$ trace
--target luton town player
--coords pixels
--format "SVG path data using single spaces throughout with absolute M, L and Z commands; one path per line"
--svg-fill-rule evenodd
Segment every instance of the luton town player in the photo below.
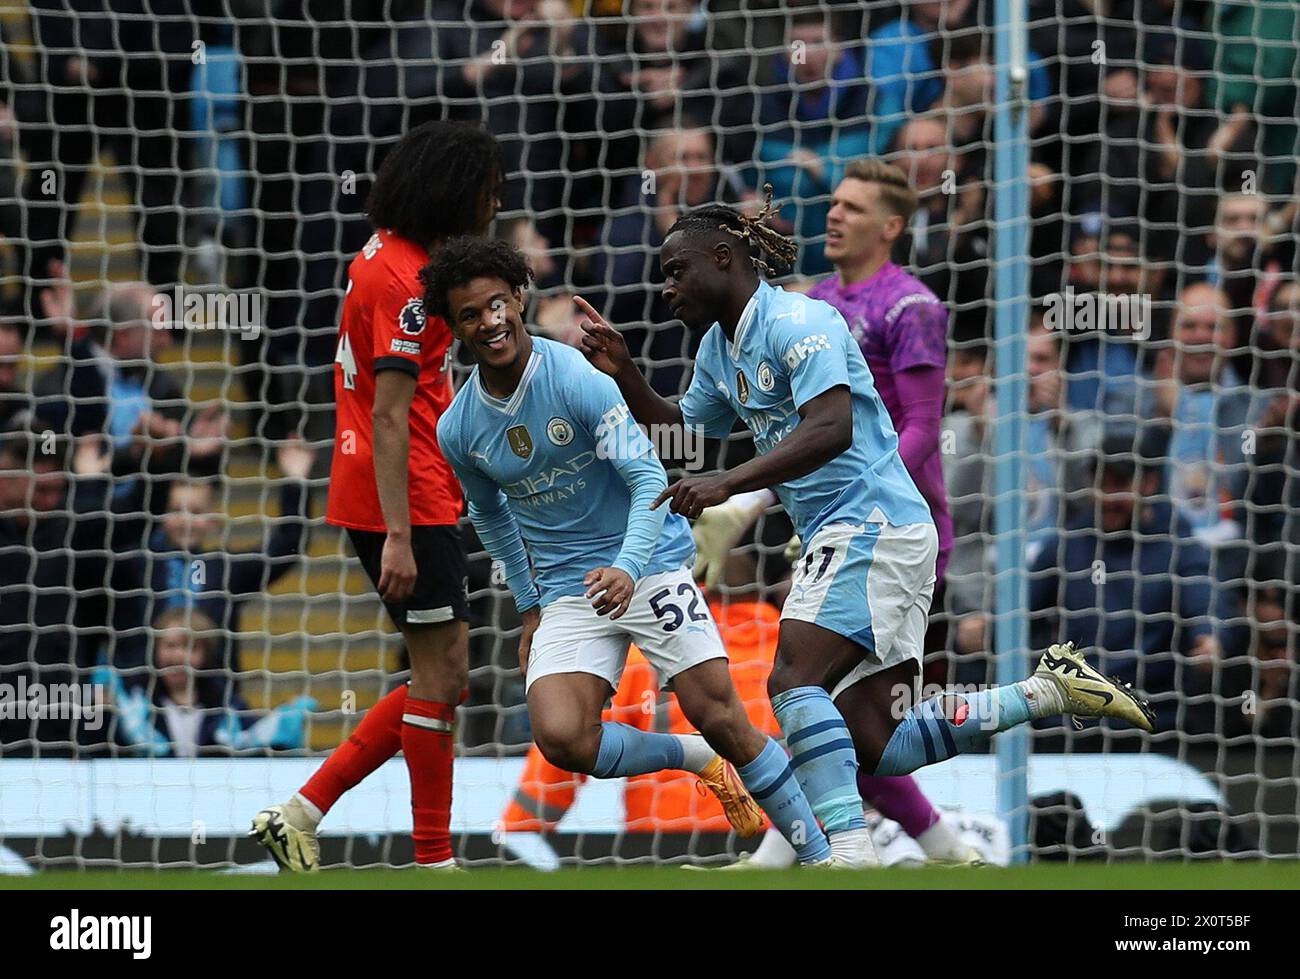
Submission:
M 841 315 L 826 303 L 770 286 L 759 275 L 770 271 L 765 256 L 788 266 L 796 247 L 763 223 L 771 203 L 752 218 L 720 205 L 697 209 L 675 222 L 660 249 L 664 299 L 687 327 L 703 333 L 690 387 L 677 405 L 657 396 L 636 368 L 619 333 L 584 303 L 584 350 L 594 365 L 614 377 L 637 421 L 651 426 L 701 426 L 706 437 L 725 438 L 739 416 L 754 434 L 756 458 L 719 475 L 687 477 L 666 488 L 657 501 L 690 518 L 736 494 L 767 487 L 776 491 L 804 545 L 783 615 L 775 662 L 768 686 L 774 712 L 793 754 L 792 765 L 841 865 L 863 865 L 872 858 L 856 777 L 859 766 L 876 775 L 903 775 L 987 742 L 996 731 L 1055 714 L 1118 717 L 1151 731 L 1150 708 L 1127 688 L 1100 675 L 1069 645 L 1052 646 L 1028 680 L 967 696 L 945 695 L 908 707 L 895 692 L 917 683 L 939 544 L 930 512 L 898 453 L 898 440 L 860 350 Z
M 491 135 L 475 126 L 433 121 L 411 131 L 390 151 L 377 175 L 367 207 L 375 233 L 350 266 L 335 364 L 336 434 L 326 521 L 345 529 L 360 560 L 404 639 L 411 663 L 411 682 L 384 697 L 291 800 L 258 812 L 250 835 L 262 842 L 283 870 L 318 870 L 317 823 L 340 796 L 401 750 L 410 775 L 416 863 L 423 867 L 454 869 L 450 840 L 454 713 L 467 679 L 466 555 L 457 526 L 463 504 L 459 485 L 436 443 L 436 424 L 452 399 L 450 371 L 452 336 L 443 320 L 425 315 L 419 272 L 449 237 L 484 233 L 496 213 L 503 170 L 499 146 Z
M 438 424 L 439 443 L 465 489 L 469 514 L 484 548 L 500 563 L 524 623 L 519 646 L 534 740 L 549 763 L 566 770 L 610 779 L 677 768 L 695 774 L 718 798 L 731 825 L 744 836 L 761 829 L 760 805 L 806 864 L 830 862 L 830 849 L 781 747 L 752 726 L 732 684 L 721 636 L 689 569 L 695 546 L 686 520 L 650 505 L 668 484 L 665 470 L 611 380 L 593 368 L 576 348 L 528 335 L 521 318 L 531 273 L 520 251 L 503 242 L 462 237 L 440 249 L 424 273 L 427 309 L 445 319 L 478 364 Z M 633 640 L 666 686 L 670 685 L 685 716 L 702 735 L 659 733 L 601 719 L 602 708 L 618 685 Z

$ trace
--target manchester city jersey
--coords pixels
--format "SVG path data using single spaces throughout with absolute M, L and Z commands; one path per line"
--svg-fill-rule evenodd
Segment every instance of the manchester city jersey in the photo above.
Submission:
M 686 423 L 701 428 L 707 437 L 725 438 L 737 416 L 750 428 L 758 454 L 767 454 L 800 424 L 799 407 L 834 387 L 845 386 L 850 390 L 853 416 L 852 447 L 813 472 L 773 487 L 805 543 L 825 524 L 882 522 L 895 525 L 931 522 L 929 509 L 908 473 L 898 451 L 898 439 L 861 352 L 840 313 L 826 303 L 761 282 L 742 314 L 732 343 L 716 322 L 701 341 L 691 385 L 679 404 Z
M 683 567 L 694 559 L 694 543 L 688 522 L 664 505 L 651 512 L 647 506 L 667 486 L 667 476 L 648 439 L 635 422 L 614 381 L 590 365 L 576 348 L 534 336 L 533 351 L 517 388 L 508 401 L 495 398 L 485 390 L 476 367 L 438 424 L 439 443 L 465 489 L 472 520 L 490 554 L 501 561 L 520 609 L 538 603 L 518 541 L 521 536 L 534 572 L 542 606 L 560 597 L 584 595 L 583 576 L 601 565 L 620 567 L 635 579 Z

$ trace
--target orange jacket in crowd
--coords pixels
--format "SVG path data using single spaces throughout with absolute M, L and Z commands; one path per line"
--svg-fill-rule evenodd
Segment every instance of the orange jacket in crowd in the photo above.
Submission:
M 732 679 L 751 722 L 765 734 L 780 735 L 767 695 L 766 683 L 772 667 L 779 633 L 779 610 L 767 602 L 734 602 L 710 605 L 729 656 Z M 625 785 L 626 831 L 653 832 L 729 831 L 730 827 L 717 800 L 689 773 L 673 770 L 627 778 Z M 587 776 L 565 772 L 548 763 L 535 745 L 531 746 L 516 794 L 502 817 L 502 832 L 544 832 L 553 828 L 573 804 L 578 788 Z M 671 693 L 660 697 L 653 669 L 635 646 L 631 648 L 619 688 L 602 719 L 619 722 L 644 730 L 683 734 L 694 732 Z

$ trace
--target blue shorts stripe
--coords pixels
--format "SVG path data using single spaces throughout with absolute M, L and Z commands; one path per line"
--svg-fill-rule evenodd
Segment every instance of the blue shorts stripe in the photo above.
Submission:
M 924 750 L 927 760 L 927 764 L 933 764 L 938 760 L 935 751 L 931 735 L 927 728 L 928 722 L 928 717 L 914 715 L 914 719 L 920 731 L 923 741 Z
M 839 728 L 847 730 L 843 720 L 837 717 L 813 724 L 798 731 L 786 738 L 787 746 L 792 748 L 795 743 L 822 732 Z
M 837 739 L 807 750 L 801 754 L 794 756 L 791 761 L 791 765 L 796 768 L 808 762 L 837 750 L 846 750 L 853 754 L 854 746 L 850 739 Z
M 938 718 L 937 723 L 942 739 L 949 758 L 956 756 L 958 751 L 954 741 L 947 721 L 943 718 Z

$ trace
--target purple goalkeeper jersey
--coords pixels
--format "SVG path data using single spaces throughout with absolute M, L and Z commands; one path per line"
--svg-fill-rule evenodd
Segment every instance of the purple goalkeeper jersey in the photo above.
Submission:
M 931 290 L 892 262 L 887 262 L 873 275 L 864 281 L 842 287 L 836 274 L 815 285 L 808 295 L 829 303 L 842 314 L 864 355 L 879 394 L 897 431 L 903 433 L 905 414 L 899 388 L 899 374 L 916 367 L 936 367 L 942 371 L 946 365 L 948 311 Z M 947 500 L 941 454 L 937 442 L 939 424 L 935 425 L 935 448 L 915 467 L 909 465 L 910 476 L 929 505 L 938 533 L 940 547 L 936 573 L 941 585 L 953 542 L 953 528 Z M 936 378 L 939 415 L 943 414 L 943 373 Z

